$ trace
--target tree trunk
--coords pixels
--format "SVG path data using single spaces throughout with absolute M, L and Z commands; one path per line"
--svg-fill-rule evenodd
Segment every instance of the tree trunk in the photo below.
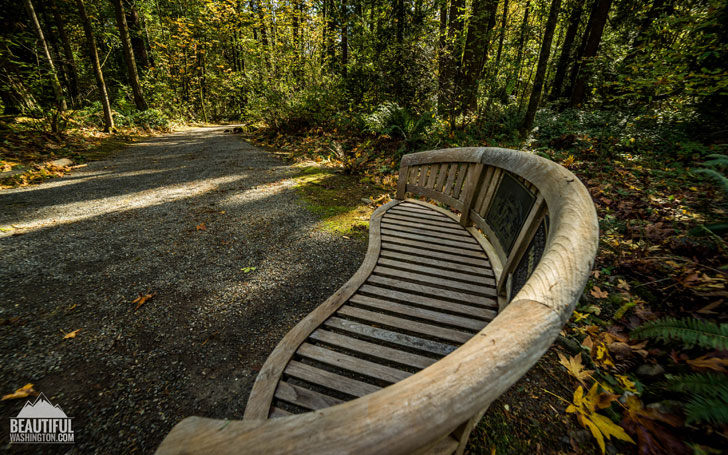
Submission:
M 490 40 L 490 33 L 495 24 L 498 0 L 474 0 L 472 6 L 472 13 L 465 43 L 459 80 L 462 105 L 461 106 L 462 112 L 467 113 L 476 109 L 478 84 L 488 55 Z
M 127 71 L 135 103 L 137 108 L 142 111 L 148 109 L 147 104 L 143 96 L 137 70 L 136 63 L 131 43 L 122 0 L 111 0 L 114 6 L 118 26 L 127 67 Z
M 347 0 L 341 0 L 341 73 L 344 79 L 348 78 L 347 77 L 348 59 L 348 21 Z
M 443 112 L 447 103 L 445 94 L 447 90 L 447 83 L 446 74 L 449 55 L 448 56 L 447 35 L 447 20 L 448 22 L 447 12 L 448 0 L 440 0 L 439 21 L 438 52 L 438 92 L 437 97 L 438 111 Z
M 100 63 L 95 39 L 91 23 L 88 17 L 83 0 L 75 0 L 86 38 L 87 44 L 87 48 L 92 65 L 104 113 L 104 131 L 109 132 L 113 129 L 114 125 L 109 99 Z
M 550 54 L 552 41 L 560 7 L 561 0 L 553 0 L 549 12 L 549 14 L 545 29 L 538 62 L 536 73 L 524 122 L 520 130 L 521 137 L 524 138 L 531 128 L 534 120 L 536 110 L 537 110 L 541 95 Z
M 581 19 L 581 15 L 583 10 L 583 0 L 577 0 L 569 19 L 569 22 L 558 62 L 556 72 L 552 84 L 550 99 L 554 100 L 560 97 L 564 92 L 564 80 L 569 63 L 571 60 L 571 55 L 575 39 Z
M 143 34 L 140 17 L 133 0 L 125 0 L 125 12 L 127 23 L 129 28 L 131 44 L 139 70 L 144 71 L 148 69 L 150 65 L 150 62 Z
M 0 49 L 0 99 L 2 99 L 5 114 L 20 114 L 37 108 L 37 102 L 28 88 L 25 84 L 21 70 L 15 62 L 16 58 L 6 43 L 3 43 Z
M 509 0 L 505 0 L 504 2 L 502 19 L 501 24 L 501 31 L 499 39 L 499 43 L 496 60 L 496 68 L 499 63 L 501 58 L 504 40 L 506 33 L 507 18 L 508 14 Z
M 61 110 L 67 109 L 66 103 L 55 66 L 41 27 L 32 4 L 31 0 L 25 0 L 25 6 L 34 28 L 39 39 L 49 66 L 51 82 L 57 107 Z
M 574 107 L 583 103 L 586 97 L 586 90 L 589 74 L 588 62 L 596 56 L 611 5 L 612 0 L 598 0 L 594 6 L 591 15 L 594 19 L 590 18 L 591 27 L 585 31 L 588 35 L 582 58 L 578 63 L 579 67 L 571 95 L 570 106 Z
M 57 5 L 56 0 L 51 0 L 50 5 L 59 36 L 62 42 L 65 59 L 63 63 L 69 78 L 69 92 L 72 104 L 74 105 L 79 95 L 78 82 L 78 72 L 70 41 L 66 32 L 64 22 Z
M 516 62 L 514 73 L 516 87 L 518 86 L 524 49 L 527 42 L 527 32 L 530 7 L 530 0 L 526 2 L 524 14 L 521 26 L 520 34 L 517 53 Z M 510 86 L 514 77 L 510 76 L 508 81 L 506 84 L 506 89 L 508 96 L 512 92 Z

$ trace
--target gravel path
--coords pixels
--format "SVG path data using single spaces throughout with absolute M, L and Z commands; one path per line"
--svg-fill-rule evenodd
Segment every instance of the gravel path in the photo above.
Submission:
M 363 259 L 366 246 L 317 229 L 317 220 L 304 207 L 292 187 L 296 170 L 219 127 L 198 129 L 157 137 L 129 147 L 110 160 L 96 162 L 67 176 L 40 185 L 0 192 L 0 393 L 7 394 L 29 382 L 74 419 L 75 446 L 29 445 L 7 447 L 17 453 L 152 453 L 173 425 L 188 415 L 241 419 L 248 395 L 261 364 L 285 333 L 350 277 Z M 9 418 L 18 414 L 26 399 L 0 402 L 0 445 L 8 444 Z M 137 311 L 132 301 L 141 293 L 157 293 Z M 63 340 L 63 333 L 79 329 L 77 338 Z M 245 274 L 243 267 L 257 267 Z

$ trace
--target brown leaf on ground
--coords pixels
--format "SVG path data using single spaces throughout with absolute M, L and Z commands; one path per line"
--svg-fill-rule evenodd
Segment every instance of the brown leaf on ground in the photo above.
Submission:
M 81 329 L 77 329 L 73 331 L 68 333 L 64 333 L 63 339 L 68 339 L 75 338 Z
M 706 355 L 702 356 L 692 360 L 689 359 L 685 362 L 692 368 L 698 370 L 703 370 L 707 369 L 715 371 L 724 373 L 728 373 L 728 359 L 724 359 L 716 357 L 709 357 Z
M 207 229 L 205 224 L 204 222 L 196 226 L 196 230 L 201 231 L 199 230 L 205 231 Z
M 595 286 L 594 286 L 590 292 L 591 295 L 596 298 L 601 299 L 607 298 L 609 294 L 605 291 L 602 291 L 599 287 Z
M 32 383 L 29 383 L 22 387 L 18 389 L 13 393 L 5 395 L 1 398 L 1 401 L 16 399 L 25 398 L 29 396 L 34 396 L 38 395 L 38 392 L 34 390 Z
M 144 295 L 140 293 L 138 298 L 131 302 L 137 304 L 135 308 L 135 312 L 137 310 L 149 300 L 156 295 L 156 292 L 154 293 Z

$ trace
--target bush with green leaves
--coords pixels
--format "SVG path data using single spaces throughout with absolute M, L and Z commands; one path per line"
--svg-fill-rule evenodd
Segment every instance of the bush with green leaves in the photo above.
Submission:
M 388 102 L 382 104 L 371 114 L 364 118 L 365 130 L 367 132 L 403 139 L 407 146 L 407 151 L 410 151 L 418 145 L 426 140 L 428 129 L 432 126 L 435 121 L 435 114 L 431 112 L 425 112 L 419 115 L 395 103 Z

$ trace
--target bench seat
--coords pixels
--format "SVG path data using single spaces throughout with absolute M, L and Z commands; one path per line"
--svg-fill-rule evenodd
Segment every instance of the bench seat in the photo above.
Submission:
M 249 399 L 246 419 L 275 418 L 322 409 L 366 395 L 406 378 L 446 356 L 481 330 L 497 315 L 496 283 L 493 268 L 483 245 L 448 212 L 419 200 L 394 201 L 376 212 L 369 227 L 373 234 L 366 264 L 375 264 L 358 277 L 359 288 L 314 329 L 290 356 L 276 358 L 277 365 L 265 365 L 263 375 L 272 370 L 282 372 L 277 381 L 274 376 L 255 387 Z

